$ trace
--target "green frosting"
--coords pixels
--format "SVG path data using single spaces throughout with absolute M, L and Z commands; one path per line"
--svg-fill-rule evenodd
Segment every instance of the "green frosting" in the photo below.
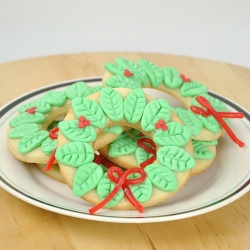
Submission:
M 139 65 L 144 69 L 147 75 L 150 80 L 151 83 L 154 88 L 158 87 L 162 82 L 163 78 L 163 73 L 162 69 L 150 62 L 144 59 L 140 59 L 139 61 Z
M 103 171 L 102 167 L 101 167 L 95 163 L 88 163 L 84 165 L 79 167 L 76 172 L 74 179 L 72 190 L 75 195 L 80 197 L 96 187 L 100 181 L 103 175 Z
M 103 86 L 101 85 L 99 85 L 94 87 L 88 88 L 86 89 L 83 95 L 83 97 L 86 97 L 94 93 L 99 92 L 102 88 L 103 90 Z
M 124 155 L 128 155 L 132 154 L 136 151 L 137 147 L 137 141 L 134 139 L 130 137 L 126 137 L 121 139 L 116 139 L 115 141 L 110 144 L 109 153 L 110 157 L 115 157 Z
M 192 133 L 194 136 L 199 135 L 202 129 L 203 125 L 203 123 L 192 111 L 183 109 L 182 108 L 178 108 L 176 109 L 178 117 L 181 119 L 185 126 L 189 127 L 192 131 Z
M 219 133 L 220 129 L 220 126 L 217 121 L 213 116 L 204 117 L 200 115 L 198 115 L 198 118 L 203 122 L 203 126 L 207 129 L 214 133 L 215 134 Z
M 180 73 L 175 69 L 171 67 L 164 67 L 163 70 L 163 81 L 166 86 L 170 88 L 176 88 L 181 86 L 183 82 L 181 76 L 180 78 Z
M 115 126 L 111 126 L 107 128 L 104 130 L 102 131 L 106 133 L 121 134 L 123 130 L 122 126 L 118 125 L 113 125 Z
M 177 189 L 178 187 L 178 182 L 174 173 L 174 172 L 169 169 L 164 167 L 159 164 L 153 164 L 149 165 L 144 169 L 147 174 L 153 185 L 161 190 L 168 192 L 171 192 Z
M 84 82 L 77 82 L 69 86 L 65 89 L 65 93 L 68 99 L 72 99 L 71 100 L 77 97 L 84 97 L 85 95 L 86 90 L 89 88 L 87 84 Z
M 35 100 L 37 101 L 33 101 L 29 103 L 23 105 L 17 110 L 21 113 L 26 112 L 24 111 L 30 108 L 35 107 L 36 107 L 35 111 L 41 113 L 45 114 L 46 113 L 47 113 L 51 111 L 51 105 L 48 103 L 42 100 Z
M 21 154 L 26 154 L 31 151 L 37 148 L 42 145 L 42 144 L 48 137 L 49 133 L 46 131 L 38 131 L 33 133 L 27 134 L 25 134 L 20 140 L 18 144 L 18 149 Z
M 146 73 L 140 65 L 128 60 L 124 58 L 116 58 L 115 62 L 119 65 L 123 66 L 123 69 L 127 69 L 128 70 L 134 74 L 134 77 L 131 79 L 135 78 L 139 78 L 134 80 L 137 80 L 141 83 L 139 84 L 146 86 L 148 84 L 149 80 Z
M 26 123 L 17 126 L 11 130 L 9 131 L 8 136 L 9 138 L 14 139 L 22 138 L 25 134 L 28 134 L 39 131 L 40 129 L 40 127 L 35 123 Z
M 184 146 L 190 139 L 192 135 L 191 129 L 189 127 L 185 126 L 182 125 L 176 122 L 170 122 L 167 124 L 168 128 L 167 130 L 162 130 L 160 129 L 155 132 L 153 139 L 155 143 L 161 146 Z
M 50 91 L 46 93 L 42 98 L 42 100 L 54 106 L 63 106 L 67 100 L 67 98 L 64 92 L 54 91 Z
M 23 113 L 13 118 L 9 123 L 10 126 L 13 127 L 19 126 L 19 125 L 27 123 L 33 123 L 40 124 L 44 122 L 45 120 L 45 116 L 41 113 L 35 112 L 34 114 L 30 114 L 26 112 Z
M 108 88 L 105 88 L 101 91 L 100 102 L 101 107 L 105 114 L 113 121 L 119 121 L 123 119 L 124 112 L 123 111 L 123 99 L 120 93 L 119 93 L 112 88 L 110 87 L 106 87 Z
M 137 123 L 141 119 L 144 109 L 146 105 L 146 100 L 145 95 L 142 89 L 141 88 L 137 88 L 130 92 L 129 94 L 124 101 L 124 115 L 126 120 L 131 124 Z
M 105 114 L 104 113 L 102 109 L 97 102 L 94 101 L 87 98 L 76 98 L 72 100 L 72 107 L 77 117 L 83 116 L 87 119 L 90 120 L 92 126 L 94 126 L 98 128 L 102 128 L 105 127 L 106 123 L 107 123 Z
M 86 126 L 83 128 L 79 128 L 78 125 L 79 120 L 71 120 L 69 121 L 61 121 L 58 125 L 59 128 L 63 135 L 71 141 L 90 142 L 92 142 L 96 140 L 96 130 L 92 127 L 94 126 Z
M 42 150 L 44 154 L 48 155 L 50 154 L 56 149 L 57 145 L 57 140 L 53 140 L 49 137 L 44 141 L 43 142 L 41 146 L 41 150 Z
M 107 79 L 106 84 L 108 87 L 117 88 L 121 87 L 124 88 L 128 88 L 132 89 L 139 88 L 141 87 L 140 83 L 136 81 L 131 79 L 131 78 L 126 77 L 123 75 L 116 75 Z
M 190 81 L 192 82 L 185 82 L 181 87 L 181 95 L 184 96 L 195 96 L 203 94 L 206 94 L 208 91 L 207 87 L 204 85 L 195 81 Z
M 201 141 L 204 145 L 208 146 L 217 145 L 218 144 L 218 140 L 213 140 L 211 141 Z M 192 140 L 195 141 L 197 140 Z
M 203 159 L 208 160 L 213 159 L 214 155 L 213 154 L 206 146 L 202 141 L 193 141 L 195 140 L 192 141 L 194 153 L 194 158 L 199 159 Z
M 179 172 L 186 171 L 194 167 L 196 163 L 193 157 L 187 152 L 183 149 L 177 146 L 164 146 L 157 151 L 157 160 L 164 166 L 174 171 Z
M 135 198 L 138 202 L 144 202 L 148 201 L 151 197 L 153 189 L 152 183 L 150 179 L 147 176 L 144 181 L 139 184 L 131 185 L 130 184 L 130 188 Z M 130 174 L 129 179 L 138 178 L 139 176 L 138 174 L 134 174 L 131 176 Z
M 94 159 L 94 151 L 93 149 L 88 143 L 84 142 L 71 142 L 63 146 L 58 148 L 55 156 L 58 161 L 69 166 L 75 167 L 79 167 L 85 164 L 92 162 Z
M 54 120 L 56 121 L 54 121 L 48 126 L 47 130 L 49 131 L 54 128 L 57 127 L 60 121 Z
M 148 103 L 145 108 L 141 121 L 141 126 L 144 131 L 151 131 L 155 130 L 155 124 L 160 120 L 164 120 L 166 124 L 169 120 L 170 118 L 170 106 L 167 100 L 163 99 L 158 99 Z
M 99 183 L 97 187 L 97 194 L 100 199 L 100 200 L 104 200 L 112 191 L 116 185 L 115 183 L 111 182 L 107 175 L 107 173 L 105 173 Z M 118 203 L 124 199 L 124 193 L 122 189 L 120 189 L 117 193 L 105 206 L 108 207 L 112 207 L 116 205 Z
M 106 63 L 104 66 L 105 69 L 111 73 L 115 75 L 125 76 L 124 75 L 124 67 L 121 65 L 119 65 L 111 63 Z

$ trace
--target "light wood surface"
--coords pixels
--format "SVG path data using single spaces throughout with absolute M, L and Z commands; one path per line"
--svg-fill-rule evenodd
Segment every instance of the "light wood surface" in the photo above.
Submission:
M 98 222 L 78 219 L 50 212 L 26 203 L 16 198 L 0 188 L 0 249 L 104 249 L 145 249 L 250 249 L 250 192 L 231 204 L 212 212 L 191 218 L 176 221 L 144 224 L 122 224 Z M 194 58 L 178 56 L 157 54 L 139 53 L 83 53 L 79 54 L 63 55 L 31 59 L 0 64 L 0 107 L 16 97 L 39 87 L 66 80 L 94 76 L 101 76 L 104 71 L 103 66 L 105 62 L 112 61 L 118 56 L 122 56 L 132 60 L 136 60 L 143 57 L 162 67 L 167 65 L 172 66 L 194 79 L 203 83 L 210 89 L 231 99 L 241 105 L 248 110 L 250 110 L 249 96 L 250 92 L 250 69 L 224 63 Z

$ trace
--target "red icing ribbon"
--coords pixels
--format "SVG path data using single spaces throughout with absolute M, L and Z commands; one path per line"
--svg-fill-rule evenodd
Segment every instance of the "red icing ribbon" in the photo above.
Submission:
M 184 74 L 180 74 L 181 79 L 182 77 L 183 82 L 191 82 L 191 79 L 186 77 Z
M 24 111 L 30 114 L 34 114 L 36 110 L 37 107 L 35 106 L 32 107 L 27 109 Z
M 54 127 L 54 128 L 50 130 L 49 135 L 49 137 L 53 140 L 57 139 L 58 137 L 58 135 L 56 134 L 59 130 L 59 127 Z
M 148 159 L 140 164 L 140 167 L 143 169 L 156 160 L 156 146 L 155 144 L 151 139 L 147 138 L 140 138 L 139 140 L 138 138 L 137 144 L 139 147 L 143 149 L 147 152 L 153 154 L 153 156 L 152 156 Z M 144 143 L 147 143 L 151 145 L 151 147 L 150 147 Z
M 130 71 L 126 69 L 124 71 L 124 76 L 128 77 L 133 76 L 135 75 Z
M 223 119 L 224 118 L 239 118 L 239 115 L 241 119 L 242 113 L 224 112 L 218 112 L 213 108 L 211 104 L 207 99 L 202 96 L 196 96 L 196 101 L 206 109 L 202 111 L 202 109 L 192 105 L 190 108 L 194 113 L 200 114 L 205 116 L 210 115 L 212 115 L 224 129 L 233 141 L 241 147 L 242 147 L 246 144 L 244 142 L 240 141 L 226 123 Z
M 168 128 L 168 127 L 163 119 L 161 119 L 155 124 L 155 128 L 158 129 L 167 130 Z
M 110 168 L 115 166 L 115 165 L 101 154 L 99 154 L 99 155 L 95 153 L 94 161 L 92 161 L 99 165 L 99 164 L 103 164 L 102 165 L 109 169 Z
M 47 171 L 49 171 L 52 167 L 53 163 L 54 165 L 55 159 L 55 154 L 57 149 L 54 149 L 54 150 L 49 159 L 46 165 L 44 170 Z
M 84 128 L 85 126 L 89 126 L 90 124 L 90 120 L 87 120 L 84 116 L 80 116 L 79 118 L 78 127 L 80 128 Z
M 132 168 L 124 172 L 119 168 L 115 166 L 111 167 L 108 171 L 108 176 L 111 181 L 117 184 L 116 185 L 115 187 L 107 197 L 98 204 L 89 210 L 90 214 L 93 214 L 107 204 L 117 193 L 120 189 L 121 188 L 123 189 L 125 196 L 132 205 L 141 213 L 142 213 L 144 208 L 143 207 L 135 198 L 132 193 L 129 187 L 129 185 L 139 184 L 140 183 L 144 181 L 146 177 L 146 174 L 144 170 L 139 168 Z M 140 175 L 140 177 L 132 179 L 128 179 L 128 175 L 135 173 L 141 174 Z M 114 176 L 116 174 L 118 177 Z

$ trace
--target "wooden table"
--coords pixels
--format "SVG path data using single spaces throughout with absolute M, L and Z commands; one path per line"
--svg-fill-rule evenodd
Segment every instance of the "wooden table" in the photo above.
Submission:
M 114 249 L 124 250 L 133 249 L 250 249 L 250 192 L 231 204 L 212 212 L 195 217 L 176 221 L 144 224 L 122 224 L 98 222 L 68 217 L 41 209 L 16 198 L 0 188 L 0 249 Z M 103 64 L 108 61 L 112 62 L 117 56 L 122 56 L 135 61 L 143 57 L 162 67 L 168 65 L 175 67 L 181 72 L 207 85 L 209 89 L 226 96 L 249 110 L 250 106 L 249 98 L 250 90 L 250 69 L 245 68 L 225 63 L 181 56 L 144 53 L 82 53 L 78 54 L 62 55 L 30 59 L 2 64 L 0 66 L 0 102 L 1 106 L 22 94 L 42 86 L 70 79 L 94 76 L 100 76 L 104 73 Z

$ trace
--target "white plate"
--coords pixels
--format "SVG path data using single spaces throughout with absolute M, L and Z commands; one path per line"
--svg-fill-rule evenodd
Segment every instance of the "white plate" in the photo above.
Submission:
M 13 195 L 29 203 L 44 209 L 69 216 L 85 219 L 100 221 L 126 223 L 139 223 L 168 221 L 186 218 L 206 213 L 227 205 L 245 194 L 250 188 L 250 170 L 249 166 L 250 158 L 250 150 L 249 146 L 250 138 L 250 114 L 240 106 L 225 98 L 214 93 L 209 93 L 224 102 L 230 111 L 245 111 L 245 119 L 239 119 L 231 120 L 232 128 L 238 137 L 246 143 L 246 147 L 240 148 L 230 140 L 227 135 L 220 139 L 217 149 L 217 156 L 212 166 L 204 173 L 190 179 L 184 188 L 173 197 L 165 202 L 146 209 L 142 214 L 136 211 L 115 211 L 103 209 L 99 210 L 96 215 L 91 215 L 87 212 L 92 206 L 88 203 L 73 195 L 70 189 L 64 184 L 59 183 L 42 174 L 39 170 L 32 165 L 26 164 L 17 160 L 9 153 L 6 143 L 6 131 L 8 127 L 8 122 L 16 115 L 19 106 L 32 100 L 39 99 L 47 90 L 63 90 L 67 86 L 77 81 L 82 80 L 92 86 L 101 84 L 101 77 L 79 79 L 55 84 L 38 89 L 19 97 L 7 104 L 1 109 L 0 132 L 0 150 L 1 154 L 0 163 L 0 186 Z M 174 107 L 180 103 L 170 96 L 154 90 L 150 90 L 150 94 L 162 98 L 167 98 Z

